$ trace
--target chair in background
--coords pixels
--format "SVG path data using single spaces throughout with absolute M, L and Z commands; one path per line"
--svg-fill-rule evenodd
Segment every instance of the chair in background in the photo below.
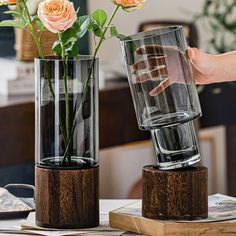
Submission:
M 194 23 L 190 22 L 180 21 L 163 20 L 159 21 L 150 21 L 141 23 L 138 29 L 139 32 L 150 30 L 157 28 L 164 27 L 172 25 L 183 25 L 185 33 L 188 43 L 190 47 L 198 47 L 198 32 L 196 27 Z

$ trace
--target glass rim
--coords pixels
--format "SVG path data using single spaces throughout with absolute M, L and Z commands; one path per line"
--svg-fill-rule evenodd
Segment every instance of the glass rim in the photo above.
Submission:
M 173 25 L 169 26 L 165 26 L 161 27 L 146 31 L 139 32 L 135 34 L 130 35 L 122 39 L 120 39 L 120 41 L 125 43 L 126 42 L 139 41 L 145 39 L 151 38 L 154 37 L 163 36 L 163 35 L 177 31 L 181 29 L 183 29 L 183 25 Z
M 95 59 L 92 55 L 79 55 L 75 57 L 70 57 L 69 56 L 68 61 L 92 61 L 94 59 L 96 61 L 98 60 L 97 56 Z M 65 61 L 65 59 L 63 59 L 59 56 L 53 55 L 49 55 L 51 56 L 45 56 L 45 58 L 43 58 L 37 57 L 33 59 L 36 61 L 47 61 L 45 62 L 57 61 L 62 62 L 60 61 Z

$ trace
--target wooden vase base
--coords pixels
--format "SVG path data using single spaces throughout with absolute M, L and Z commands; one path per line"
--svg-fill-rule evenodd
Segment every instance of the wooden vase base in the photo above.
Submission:
M 143 167 L 143 190 L 142 215 L 146 218 L 168 220 L 168 219 L 181 220 L 190 220 L 203 219 L 208 217 L 208 201 L 207 178 L 207 168 L 202 166 L 196 167 L 191 167 L 184 169 L 166 171 L 160 170 L 151 166 Z
M 35 173 L 36 173 L 35 190 L 36 224 L 41 227 L 54 228 L 78 228 L 97 227 L 99 224 L 99 166 L 88 169 L 77 169 L 73 170 L 65 169 L 49 169 L 36 166 Z

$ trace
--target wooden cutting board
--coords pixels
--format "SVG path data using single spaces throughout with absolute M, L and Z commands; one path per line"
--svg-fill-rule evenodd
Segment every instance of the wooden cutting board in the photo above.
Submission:
M 161 236 L 165 235 L 178 236 L 194 236 L 199 235 L 204 236 L 208 235 L 213 236 L 236 235 L 236 220 L 232 220 L 213 222 L 206 222 L 206 220 L 195 221 L 185 222 L 167 221 L 155 220 L 142 217 L 141 210 L 141 199 L 135 202 L 113 211 L 109 213 L 110 227 L 114 228 L 137 233 L 154 236 Z

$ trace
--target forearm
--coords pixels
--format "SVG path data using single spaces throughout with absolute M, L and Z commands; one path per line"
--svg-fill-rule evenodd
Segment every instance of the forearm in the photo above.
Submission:
M 216 56 L 216 65 L 214 73 L 215 79 L 214 77 L 215 82 L 221 82 L 236 81 L 236 51 L 231 51 L 233 52 L 230 52 L 222 54 Z

